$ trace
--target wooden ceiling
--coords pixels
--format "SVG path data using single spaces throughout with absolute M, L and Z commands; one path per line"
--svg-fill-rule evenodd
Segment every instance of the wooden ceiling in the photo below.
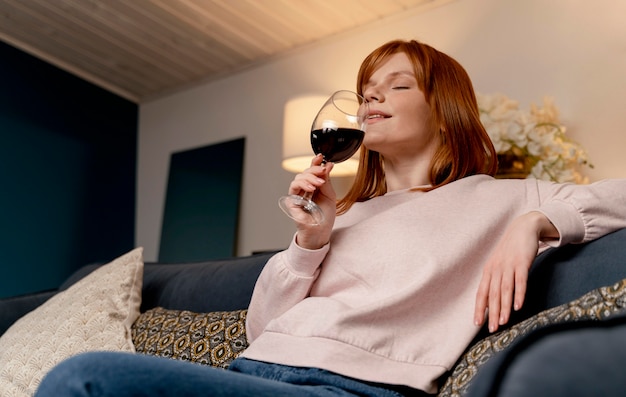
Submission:
M 443 0 L 0 0 L 0 40 L 5 42 L 130 100 L 138 103 L 200 83 L 217 79 L 258 64 L 290 51 L 399 13 L 417 9 L 424 9 Z

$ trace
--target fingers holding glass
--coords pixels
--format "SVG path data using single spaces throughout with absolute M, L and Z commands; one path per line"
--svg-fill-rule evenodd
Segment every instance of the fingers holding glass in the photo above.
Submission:
M 329 162 L 338 163 L 351 158 L 359 148 L 363 140 L 368 112 L 367 102 L 358 94 L 352 91 L 342 90 L 334 93 L 324 104 L 313 121 L 310 132 L 311 145 L 315 155 L 322 155 L 320 165 Z M 290 194 L 279 199 L 279 207 L 290 217 L 300 223 L 305 223 L 311 225 L 320 225 L 324 220 L 324 214 L 322 210 L 312 199 L 314 192 L 306 191 L 304 195 Z

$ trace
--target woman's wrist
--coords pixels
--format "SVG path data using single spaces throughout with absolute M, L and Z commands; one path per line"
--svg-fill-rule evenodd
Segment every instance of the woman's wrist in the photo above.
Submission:
M 322 237 L 318 234 L 311 236 L 307 235 L 307 233 L 302 233 L 298 231 L 295 237 L 295 244 L 304 249 L 311 250 L 317 250 L 322 248 L 329 243 L 329 238 Z
M 542 241 L 551 240 L 558 240 L 560 236 L 558 230 L 545 214 L 541 212 L 537 211 L 533 211 L 525 215 L 532 221 L 535 229 L 537 233 L 538 239 Z

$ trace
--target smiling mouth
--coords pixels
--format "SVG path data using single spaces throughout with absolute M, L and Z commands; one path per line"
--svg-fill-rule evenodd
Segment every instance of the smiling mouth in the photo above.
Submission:
M 381 114 L 369 114 L 367 118 L 368 120 L 381 119 L 389 118 L 390 116 L 385 115 Z

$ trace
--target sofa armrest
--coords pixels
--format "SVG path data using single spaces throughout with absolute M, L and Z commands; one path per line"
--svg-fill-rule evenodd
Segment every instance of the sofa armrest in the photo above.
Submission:
M 578 323 L 559 324 L 540 329 L 528 335 L 512 348 L 498 354 L 483 368 L 479 371 L 467 394 L 468 397 L 505 396 L 509 397 L 586 396 L 621 397 L 626 389 L 626 379 L 623 375 L 623 369 L 626 365 L 626 346 L 623 342 L 626 338 L 626 317 L 622 316 L 606 321 L 586 321 Z
M 512 314 L 510 325 L 515 324 L 542 311 L 571 301 L 594 289 L 612 284 L 626 278 L 626 228 L 585 244 L 572 244 L 548 250 L 536 258 L 530 271 L 525 302 L 521 310 Z
M 46 301 L 56 293 L 56 290 L 42 292 L 7 298 L 0 299 L 0 335 L 2 335 L 14 322 Z

